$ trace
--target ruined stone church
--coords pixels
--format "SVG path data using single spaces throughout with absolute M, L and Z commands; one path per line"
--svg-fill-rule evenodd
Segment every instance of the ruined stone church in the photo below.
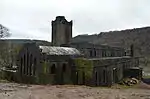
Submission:
M 122 80 L 124 77 L 129 76 L 135 76 L 140 79 L 141 78 L 141 70 L 141 69 L 137 67 L 139 66 L 139 62 L 138 57 L 134 57 L 133 53 L 132 55 L 127 55 L 125 49 L 123 48 L 116 47 L 112 47 L 105 45 L 97 45 L 92 43 L 84 42 L 73 43 L 72 40 L 72 27 L 73 23 L 72 21 L 68 22 L 65 18 L 64 16 L 57 16 L 55 20 L 51 22 L 52 28 L 52 45 L 50 46 L 40 45 L 33 42 L 31 43 L 27 43 L 23 44 L 23 45 L 18 52 L 16 62 L 17 67 L 16 72 L 13 72 L 12 77 L 13 80 L 19 82 L 27 83 L 48 84 L 80 84 L 96 86 L 104 85 L 109 86 Z M 135 73 L 135 75 L 126 75 L 126 70 L 136 70 L 140 71 L 140 72 Z M 133 50 L 134 49 L 131 49 L 131 54 Z

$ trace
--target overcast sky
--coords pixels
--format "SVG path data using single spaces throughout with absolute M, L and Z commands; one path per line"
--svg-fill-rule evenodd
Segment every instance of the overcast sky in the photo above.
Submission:
M 141 27 L 150 26 L 150 0 L 0 0 L 0 24 L 2 24 L 9 28 L 12 34 L 12 38 L 29 38 L 46 40 L 51 41 L 51 21 L 55 19 L 56 16 L 65 16 L 68 21 L 73 20 L 73 36 L 75 36 L 81 34 L 93 34 L 105 31 L 116 30 Z

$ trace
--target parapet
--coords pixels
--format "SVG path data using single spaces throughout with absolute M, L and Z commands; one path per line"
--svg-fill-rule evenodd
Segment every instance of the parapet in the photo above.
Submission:
M 65 18 L 65 16 L 56 16 L 56 18 L 53 22 L 52 20 L 52 24 L 55 24 L 57 22 L 61 23 L 66 24 L 72 25 L 73 21 L 72 23 L 72 19 L 71 21 L 67 21 Z

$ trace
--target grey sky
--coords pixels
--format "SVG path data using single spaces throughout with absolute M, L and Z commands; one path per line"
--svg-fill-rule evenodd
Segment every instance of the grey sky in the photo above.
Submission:
M 98 33 L 104 31 L 117 30 L 129 28 L 141 27 L 146 26 L 150 26 L 150 12 L 149 14 L 150 8 L 150 0 L 0 0 L 0 23 L 6 26 L 11 30 L 12 36 L 11 38 L 28 38 L 41 39 L 51 41 L 51 20 L 54 20 L 56 16 L 60 15 L 64 15 L 65 16 L 67 20 L 73 20 L 73 36 L 75 36 L 81 34 L 93 34 Z

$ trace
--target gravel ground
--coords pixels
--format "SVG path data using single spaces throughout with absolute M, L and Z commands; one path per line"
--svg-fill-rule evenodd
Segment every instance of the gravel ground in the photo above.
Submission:
M 112 88 L 94 87 L 81 86 L 65 85 L 54 85 L 56 86 L 48 85 L 24 85 L 13 83 L 0 83 L 0 99 L 150 99 L 150 86 L 143 83 L 139 84 L 136 88 L 118 88 L 114 87 Z

